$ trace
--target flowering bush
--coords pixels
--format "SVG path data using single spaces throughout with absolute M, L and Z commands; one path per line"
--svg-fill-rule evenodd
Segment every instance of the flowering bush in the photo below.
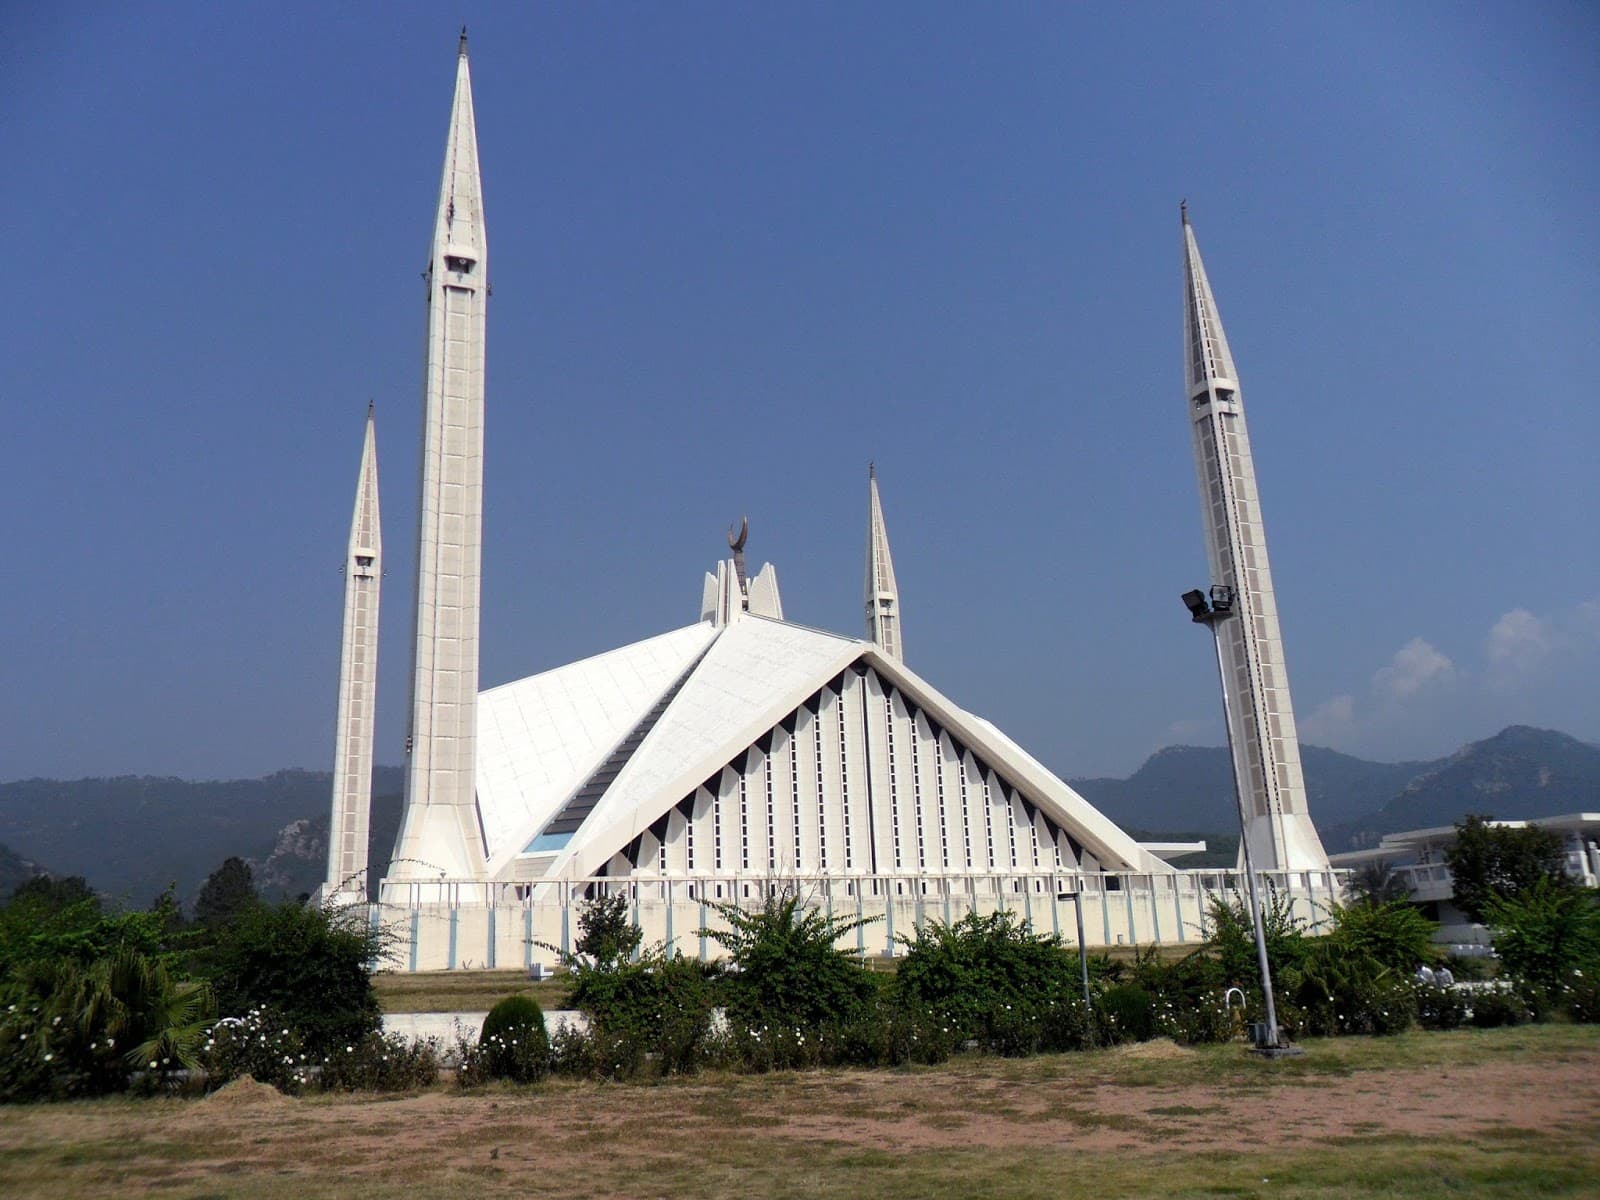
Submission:
M 396 1034 L 371 1033 L 343 1047 L 334 1047 L 323 1059 L 318 1082 L 323 1091 L 405 1091 L 428 1087 L 438 1080 L 440 1065 L 440 1046 L 432 1039 L 410 1040 Z
M 302 1037 L 307 1050 L 320 1057 L 381 1028 L 381 1014 L 368 967 L 382 955 L 387 935 L 369 926 L 356 908 L 315 908 L 291 902 L 279 905 L 249 904 L 214 934 L 215 940 L 201 955 L 199 966 L 214 981 L 218 1010 L 235 1015 L 253 1008 L 269 1009 Z
M 1600 1023 L 1600 973 L 1592 970 L 1586 974 L 1580 970 L 1575 970 L 1569 978 L 1562 991 L 1563 1007 L 1572 1020 L 1582 1023 Z
M 1524 998 L 1510 985 L 1496 985 L 1474 991 L 1471 999 L 1468 1017 L 1474 1027 L 1489 1028 L 1527 1023 L 1534 1016 Z
M 697 961 L 653 949 L 636 962 L 617 961 L 591 966 L 581 961 L 569 965 L 575 983 L 569 1003 L 586 1014 L 595 1037 L 605 1042 L 617 1073 L 633 1074 L 648 1060 L 662 1075 L 696 1070 L 704 1054 L 716 1000 L 713 969 Z
M 518 994 L 504 998 L 493 1007 L 486 1018 L 476 1047 L 465 1047 L 457 1078 L 464 1087 L 496 1079 L 503 1079 L 522 1084 L 534 1083 L 544 1078 L 550 1070 L 550 1044 L 541 1007 L 531 996 Z
M 200 1064 L 206 1072 L 208 1087 L 215 1088 L 246 1075 L 288 1094 L 298 1094 L 311 1082 L 320 1065 L 311 1058 L 298 1032 L 264 1007 L 253 1007 L 241 1017 L 228 1017 L 216 1022 L 200 1052 Z
M 1458 988 L 1424 984 L 1415 987 L 1419 1022 L 1426 1030 L 1449 1030 L 1458 1028 L 1465 1022 L 1469 1010 L 1466 992 Z
M 40 1099 L 102 1094 L 124 1088 L 136 1077 L 151 1090 L 167 1086 L 180 1070 L 195 1066 L 209 1015 L 210 991 L 204 982 L 173 979 L 165 963 L 128 944 L 119 944 L 102 957 L 85 962 L 70 958 L 24 962 L 0 988 L 7 1002 L 0 1014 L 0 1099 Z

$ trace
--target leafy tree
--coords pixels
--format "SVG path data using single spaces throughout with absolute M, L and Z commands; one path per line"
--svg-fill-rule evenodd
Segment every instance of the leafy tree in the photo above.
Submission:
M 36 912 L 57 912 L 85 902 L 92 902 L 98 907 L 98 898 L 82 876 L 55 877 L 47 875 L 38 875 L 20 884 L 13 892 L 7 904 L 21 904 Z
M 202 925 L 212 928 L 222 925 L 236 914 L 258 900 L 250 866 L 238 856 L 226 858 L 218 869 L 209 875 L 199 892 L 195 902 L 195 917 Z
M 878 992 L 872 973 L 853 954 L 836 948 L 837 940 L 872 919 L 832 916 L 801 906 L 800 896 L 795 892 L 769 893 L 760 908 L 748 910 L 726 903 L 713 906 L 729 926 L 726 930 L 706 929 L 705 934 L 727 948 L 732 967 L 724 986 L 730 1018 L 749 1024 L 815 1031 L 825 1024 L 854 1020 Z
M 626 897 L 619 895 L 603 895 L 583 903 L 579 913 L 579 935 L 574 946 L 577 955 L 586 956 L 598 967 L 604 969 L 614 967 L 630 959 L 641 944 L 643 931 L 631 921 Z
M 386 935 L 368 925 L 356 909 L 334 907 L 312 908 L 294 904 L 266 905 L 257 903 L 244 909 L 219 930 L 203 961 L 213 983 L 220 1013 L 238 1018 L 257 1006 L 268 1009 L 301 1034 L 307 1050 L 320 1054 L 355 1041 L 381 1026 L 380 1011 L 369 969 L 388 945 Z
M 1506 973 L 1548 988 L 1570 983 L 1573 971 L 1600 969 L 1600 903 L 1594 890 L 1578 888 L 1545 876 L 1513 896 L 1490 897 L 1485 906 L 1485 917 L 1491 928 L 1494 946 Z
M 1549 880 L 1554 888 L 1572 886 L 1564 872 L 1565 851 L 1562 837 L 1558 833 L 1533 826 L 1511 827 L 1492 824 L 1492 818 L 1473 814 L 1457 824 L 1455 842 L 1445 853 L 1454 881 L 1454 903 L 1474 921 L 1485 921 L 1490 901 L 1495 897 L 1515 899 L 1541 880 Z
M 124 945 L 148 956 L 164 960 L 170 957 L 181 941 L 179 912 L 169 892 L 159 897 L 148 911 L 106 914 L 99 898 L 82 885 L 82 879 L 72 878 L 59 881 L 33 881 L 19 889 L 0 913 L 0 979 L 31 963 L 69 960 L 84 965 L 108 956 Z
M 1237 895 L 1229 898 L 1213 895 L 1208 902 L 1207 912 L 1209 932 L 1206 947 L 1218 962 L 1221 986 L 1240 986 L 1247 991 L 1260 987 L 1259 963 L 1247 899 Z M 1261 895 L 1261 914 L 1270 970 L 1277 979 L 1287 969 L 1299 966 L 1308 951 L 1304 923 L 1294 915 L 1292 899 L 1269 887 Z

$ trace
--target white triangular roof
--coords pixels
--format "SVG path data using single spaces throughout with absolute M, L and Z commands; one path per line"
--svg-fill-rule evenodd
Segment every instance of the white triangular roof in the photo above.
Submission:
M 596 873 L 613 855 L 690 792 L 754 742 L 861 655 L 865 642 L 767 618 L 748 616 L 721 630 L 714 644 L 551 869 L 551 874 L 587 875 Z
M 679 680 L 717 634 L 710 624 L 702 622 L 480 693 L 477 720 L 477 792 L 491 875 L 498 872 L 517 854 L 671 686 Z
M 1172 868 L 1144 849 L 1081 796 L 989 722 L 962 709 L 872 643 L 775 620 L 747 617 L 715 633 L 715 640 L 591 812 L 545 873 L 545 877 L 585 878 L 598 873 L 624 847 L 852 664 L 862 660 L 929 714 L 1073 836 L 1106 868 L 1114 870 L 1166 871 Z M 588 776 L 584 773 L 572 779 L 569 793 Z M 655 701 L 638 706 L 641 718 Z

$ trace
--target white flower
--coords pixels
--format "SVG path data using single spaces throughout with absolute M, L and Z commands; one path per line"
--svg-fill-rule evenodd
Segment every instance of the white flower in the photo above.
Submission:
M 149 1069 L 155 1069 L 158 1067 L 158 1063 L 154 1060 L 149 1061 Z
M 48 1062 L 53 1061 L 53 1053 L 46 1053 L 44 1057 L 43 1061 Z

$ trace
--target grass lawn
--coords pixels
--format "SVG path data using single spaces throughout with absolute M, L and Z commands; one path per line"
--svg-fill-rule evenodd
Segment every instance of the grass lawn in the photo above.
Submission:
M 1006 1197 L 1064 1200 L 1159 1196 L 1353 1198 L 1594 1196 L 1600 1176 L 1600 1027 L 1552 1026 L 1310 1042 L 1305 1057 L 1270 1063 L 1236 1046 L 1184 1049 L 1165 1043 L 1019 1061 L 968 1056 L 934 1068 L 706 1076 L 635 1085 L 556 1082 L 539 1088 L 295 1099 L 236 1085 L 204 1100 L 115 1100 L 0 1109 L 0 1196 L 104 1198 L 149 1193 L 185 1198 L 565 1196 L 668 1197 Z
M 463 970 L 459 971 L 415 973 L 380 973 L 372 978 L 383 1012 L 391 1013 L 470 1011 L 487 1011 L 499 1000 L 513 994 L 530 994 L 545 1010 L 564 1008 L 570 988 L 564 975 L 534 983 L 523 970 Z

